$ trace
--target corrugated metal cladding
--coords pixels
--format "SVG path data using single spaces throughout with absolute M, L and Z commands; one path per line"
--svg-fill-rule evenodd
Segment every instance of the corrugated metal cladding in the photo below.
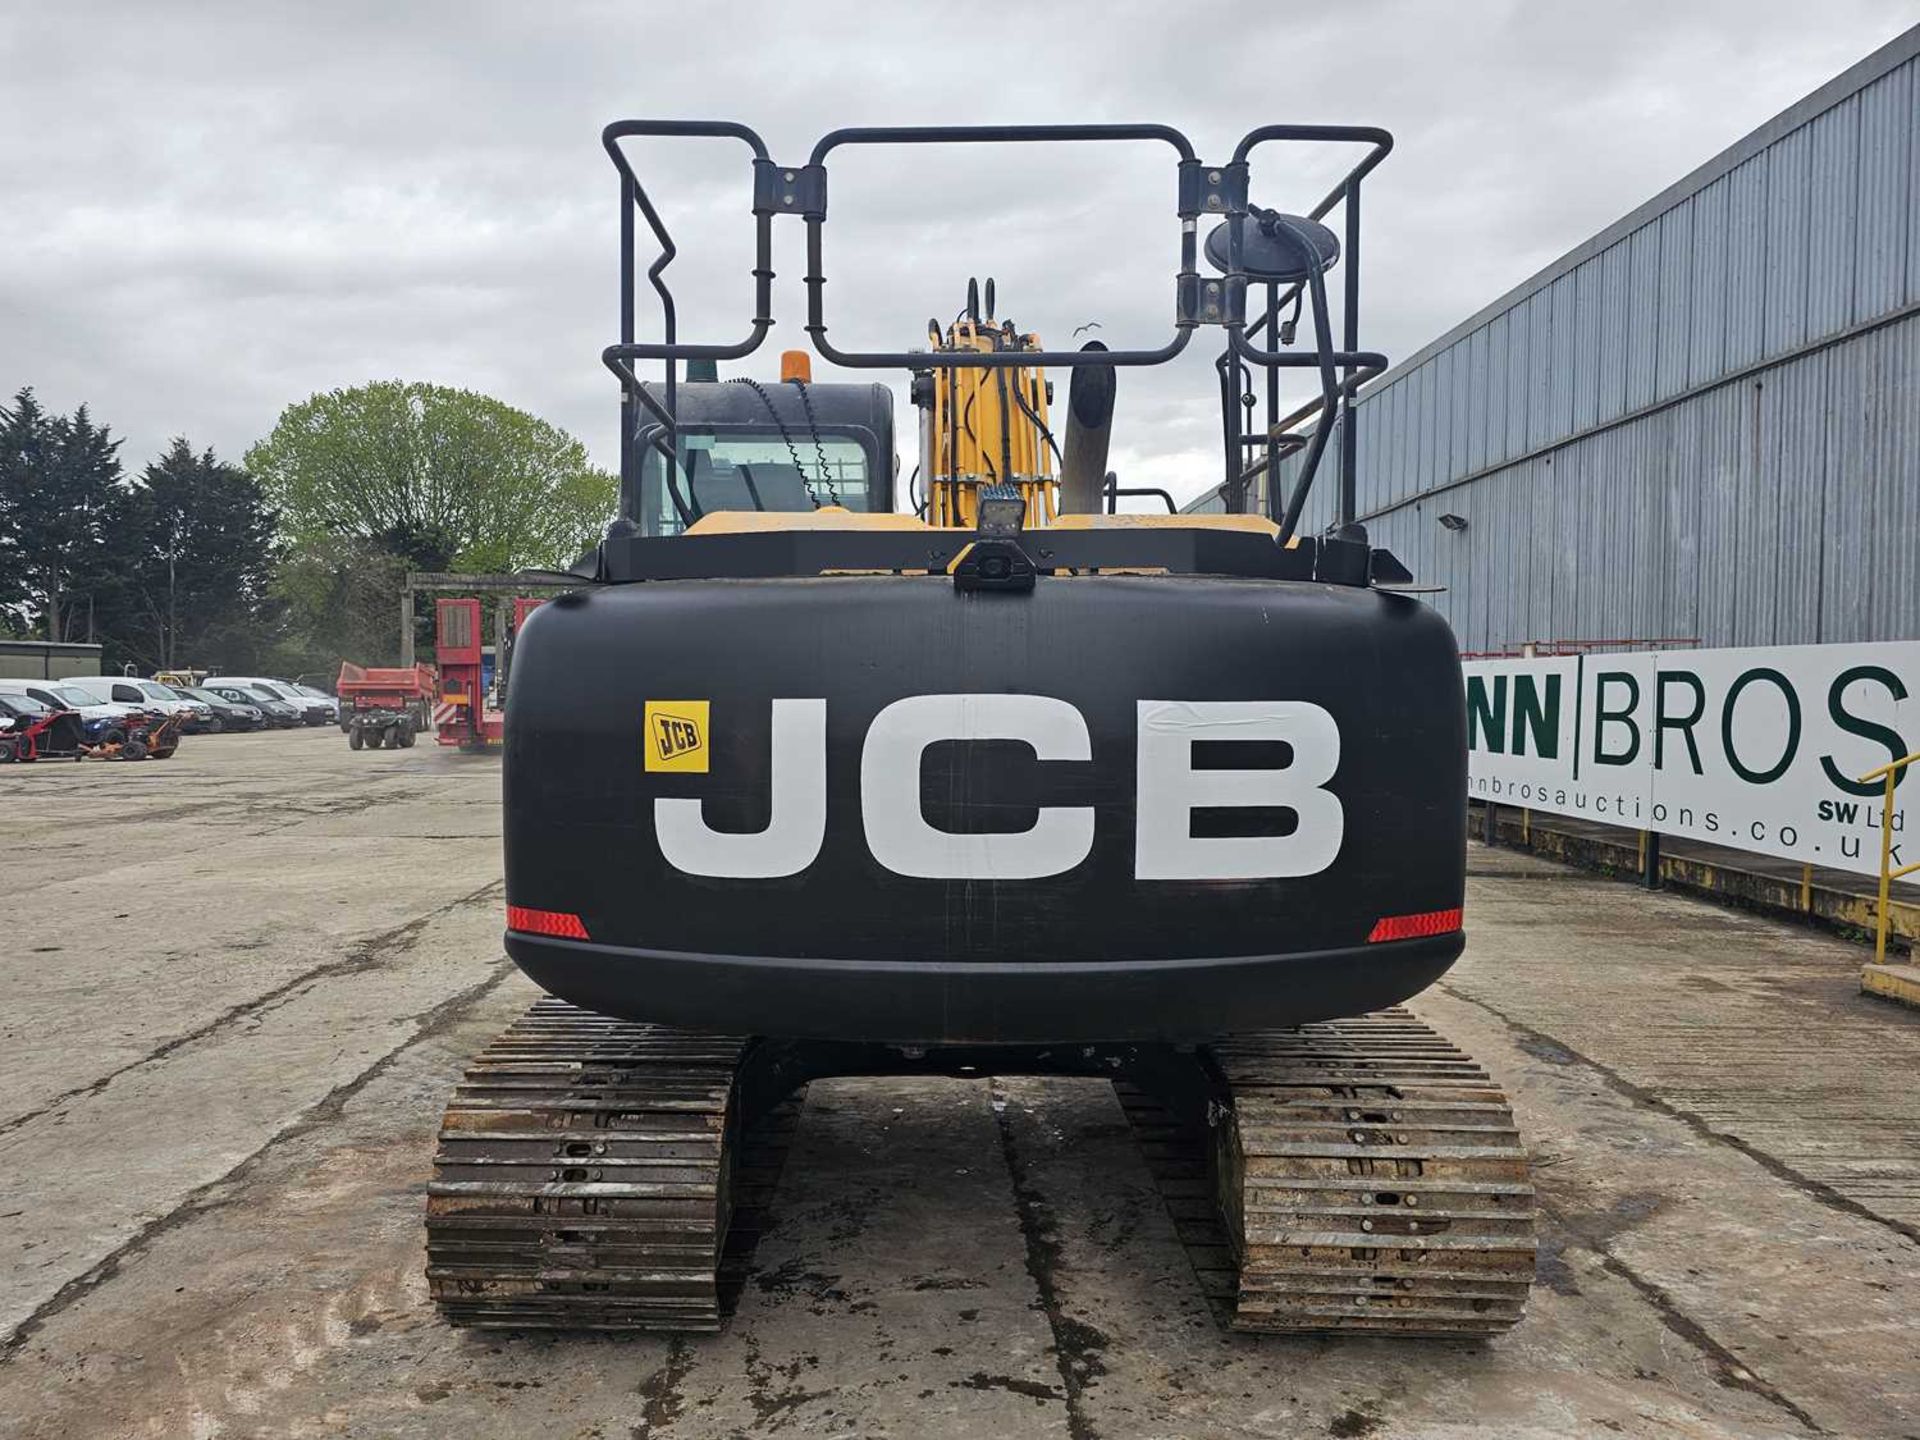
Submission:
M 1359 510 L 1373 537 L 1446 593 L 1433 597 L 1468 651 L 1505 651 L 1527 641 L 1686 638 L 1711 646 L 1920 637 L 1920 27 L 1916 27 L 1382 378 L 1359 402 Z M 1307 510 L 1311 529 L 1331 520 L 1336 488 L 1330 456 Z M 1442 514 L 1466 519 L 1465 530 L 1442 528 Z

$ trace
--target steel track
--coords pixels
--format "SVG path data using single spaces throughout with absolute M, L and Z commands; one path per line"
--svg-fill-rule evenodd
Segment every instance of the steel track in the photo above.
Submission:
M 1456 1338 L 1495 1336 L 1519 1320 L 1534 1270 L 1534 1190 L 1507 1098 L 1480 1067 L 1428 1027 L 1401 1010 L 1231 1038 L 1205 1048 L 1199 1058 L 1215 1097 L 1204 1112 L 1122 1080 L 1115 1087 L 1202 1287 L 1224 1325 L 1258 1333 L 1379 1333 Z M 451 1323 L 484 1327 L 715 1332 L 747 1273 L 799 1111 L 795 1095 L 740 1134 L 740 1091 L 751 1042 L 608 1019 L 548 998 L 535 1005 L 470 1066 L 447 1108 L 428 1196 L 428 1276 L 434 1300 Z
M 619 1021 L 544 998 L 471 1063 L 445 1114 L 427 1205 L 429 1285 L 441 1313 L 452 1323 L 479 1327 L 715 1331 L 745 1263 L 782 1163 L 799 1102 L 792 1098 L 741 1137 L 734 1091 L 747 1041 Z
M 1528 1162 L 1504 1094 L 1471 1059 L 1402 1009 L 1231 1039 L 1203 1052 L 1229 1097 L 1213 1105 L 1206 1126 L 1181 1122 L 1152 1096 L 1129 1086 L 1116 1087 L 1204 1291 L 1231 1329 L 1262 1333 L 1381 1333 L 1448 1338 L 1483 1338 L 1508 1330 L 1520 1318 L 1535 1267 L 1535 1203 Z

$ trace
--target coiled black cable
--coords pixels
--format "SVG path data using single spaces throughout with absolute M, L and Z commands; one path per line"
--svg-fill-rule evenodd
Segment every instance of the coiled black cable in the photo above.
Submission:
M 820 508 L 820 502 L 805 474 L 805 469 L 792 436 L 770 397 L 760 382 L 750 377 L 735 377 L 729 383 L 742 384 L 751 389 L 760 399 L 779 431 L 787 447 L 795 469 L 800 477 L 809 500 L 816 509 Z M 816 429 L 814 437 L 818 449 L 819 439 Z M 824 471 L 824 452 L 821 456 Z M 807 409 L 811 417 L 810 403 Z

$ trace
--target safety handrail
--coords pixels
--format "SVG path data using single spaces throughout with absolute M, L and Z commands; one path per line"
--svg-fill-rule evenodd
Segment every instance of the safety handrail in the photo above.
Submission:
M 1187 137 L 1173 127 L 1156 124 L 1085 124 L 1077 125 L 980 125 L 849 127 L 832 130 L 814 145 L 808 164 L 819 167 L 839 147 L 935 144 L 1006 144 L 1084 142 L 1160 142 L 1172 148 L 1182 166 L 1197 166 L 1195 151 Z M 1006 368 L 1010 357 L 1001 352 L 965 350 L 930 352 L 841 350 L 829 341 L 824 305 L 824 213 L 806 213 L 807 270 L 803 280 L 807 295 L 806 331 L 817 353 L 834 364 L 848 368 Z M 1177 357 L 1192 339 L 1193 322 L 1180 320 L 1171 338 L 1157 349 L 1021 351 L 1018 358 L 1021 366 L 1069 368 L 1081 365 L 1155 366 Z M 1200 213 L 1196 207 L 1191 216 L 1182 211 L 1180 263 L 1176 283 L 1188 289 L 1198 280 L 1196 230 L 1189 221 Z
M 1897 784 L 1908 767 L 1920 761 L 1920 750 L 1878 767 L 1858 777 L 1858 783 L 1865 784 L 1884 777 L 1885 783 L 1883 795 L 1875 954 L 1875 964 L 1884 964 L 1889 930 L 1890 882 L 1920 870 L 1920 861 L 1895 868 L 1891 865 L 1892 851 L 1893 809 Z
M 805 331 L 816 354 L 841 367 L 928 369 L 1158 365 L 1181 355 L 1202 325 L 1223 327 L 1228 366 L 1261 368 L 1268 376 L 1267 472 L 1272 480 L 1284 447 L 1275 430 L 1280 371 L 1299 368 L 1316 372 L 1320 385 L 1319 422 L 1300 442 L 1304 451 L 1290 497 L 1270 482 L 1267 507 L 1284 545 L 1296 530 L 1321 460 L 1336 434 L 1339 438 L 1341 523 L 1353 520 L 1357 445 L 1349 414 L 1355 390 L 1388 367 L 1386 357 L 1358 345 L 1360 182 L 1391 152 L 1392 136 L 1374 126 L 1268 124 L 1247 132 L 1226 165 L 1204 164 L 1181 131 L 1159 124 L 965 125 L 841 128 L 818 139 L 805 166 L 779 166 L 756 131 L 732 121 L 625 120 L 606 126 L 601 140 L 619 175 L 621 190 L 621 335 L 601 356 L 622 387 L 622 520 L 630 525 L 638 487 L 638 419 L 643 410 L 661 422 L 647 443 L 665 462 L 667 490 L 684 525 L 701 513 L 697 498 L 683 495 L 673 473 L 677 435 L 677 362 L 739 360 L 759 349 L 772 327 L 772 217 L 794 214 L 805 222 Z M 1177 159 L 1179 246 L 1173 335 L 1153 349 L 865 351 L 840 349 L 829 340 L 825 304 L 824 235 L 828 193 L 827 158 L 842 146 L 1148 141 L 1169 146 Z M 664 274 L 678 253 L 666 225 L 621 147 L 632 137 L 728 138 L 750 150 L 753 185 L 755 310 L 745 337 L 730 344 L 688 343 L 679 337 L 674 302 Z M 1314 221 L 1342 206 L 1345 235 L 1342 334 L 1335 338 L 1324 263 L 1311 268 L 1303 283 L 1312 307 L 1312 349 L 1292 352 L 1273 344 L 1280 284 L 1267 282 L 1267 314 L 1248 323 L 1243 252 L 1252 151 L 1270 143 L 1362 143 L 1368 149 L 1310 212 Z M 636 329 L 636 212 L 658 248 L 645 274 L 660 304 L 664 333 L 660 341 L 640 341 Z M 1197 263 L 1200 221 L 1212 215 L 1227 222 L 1225 272 L 1218 280 L 1202 277 Z M 650 394 L 633 367 L 640 361 L 663 361 L 661 394 Z M 1229 404 L 1226 452 L 1230 480 L 1239 475 L 1239 442 Z M 1287 218 L 1259 210 L 1260 224 L 1293 231 L 1304 253 L 1313 250 Z

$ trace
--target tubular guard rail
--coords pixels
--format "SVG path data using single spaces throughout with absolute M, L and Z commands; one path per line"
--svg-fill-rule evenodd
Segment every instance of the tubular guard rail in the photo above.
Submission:
M 1878 882 L 1875 957 L 1875 965 L 1885 965 L 1889 928 L 1890 882 L 1920 870 L 1920 861 L 1896 868 L 1892 866 L 1893 815 L 1897 786 L 1906 769 L 1920 760 L 1920 752 L 1915 752 L 1876 768 L 1859 777 L 1859 783 L 1866 784 L 1878 779 L 1884 779 L 1881 825 L 1881 846 Z
M 1201 325 L 1220 326 L 1227 342 L 1221 359 L 1229 485 L 1241 498 L 1250 475 L 1237 464 L 1243 447 L 1226 384 L 1228 370 L 1251 364 L 1269 372 L 1266 451 L 1268 515 L 1278 523 L 1283 546 L 1294 533 L 1320 461 L 1335 432 L 1340 435 L 1341 521 L 1354 517 L 1355 441 L 1352 424 L 1342 424 L 1358 387 L 1387 367 L 1385 356 L 1358 348 L 1360 183 L 1392 149 L 1392 135 L 1375 127 L 1273 124 L 1257 127 L 1240 139 L 1226 165 L 1205 164 L 1180 130 L 1153 124 L 877 127 L 835 129 L 816 142 L 805 165 L 779 166 L 755 130 L 733 121 L 624 120 L 606 126 L 601 140 L 621 179 L 620 340 L 601 355 L 623 387 L 622 481 L 633 481 L 638 414 L 643 408 L 661 422 L 650 443 L 673 467 L 678 361 L 743 359 L 759 348 L 772 326 L 772 224 L 777 215 L 798 215 L 806 224 L 806 331 L 814 349 L 830 363 L 853 369 L 1108 365 L 1130 367 L 1162 364 L 1183 352 Z M 831 343 L 825 309 L 824 233 L 828 202 L 827 157 L 847 146 L 1143 141 L 1164 143 L 1176 153 L 1179 238 L 1173 335 L 1157 349 L 941 352 L 843 350 Z M 754 225 L 754 313 L 745 338 L 729 343 L 683 343 L 665 272 L 678 253 L 670 233 L 622 148 L 623 140 L 639 138 L 736 138 L 750 150 Z M 1269 142 L 1304 144 L 1364 143 L 1369 149 L 1307 216 L 1314 222 L 1343 206 L 1344 250 L 1343 334 L 1336 347 L 1322 263 L 1288 286 L 1248 275 L 1243 263 L 1251 154 Z M 660 247 L 645 274 L 662 307 L 663 340 L 636 339 L 636 210 Z M 1272 344 L 1281 307 L 1298 300 L 1304 287 L 1314 326 L 1313 348 L 1289 352 Z M 1318 399 L 1282 422 L 1278 412 L 1278 370 L 1312 368 L 1321 384 Z M 1227 222 L 1225 274 L 1213 279 L 1197 271 L 1200 218 L 1215 217 Z M 1284 508 L 1275 478 L 1283 452 L 1304 447 L 1300 474 Z M 664 361 L 662 399 L 647 392 L 633 366 L 644 360 Z M 1248 325 L 1247 292 L 1250 281 L 1266 286 L 1264 313 Z M 1283 436 L 1278 432 L 1318 410 L 1311 436 Z M 1303 239 L 1284 217 L 1268 219 Z

